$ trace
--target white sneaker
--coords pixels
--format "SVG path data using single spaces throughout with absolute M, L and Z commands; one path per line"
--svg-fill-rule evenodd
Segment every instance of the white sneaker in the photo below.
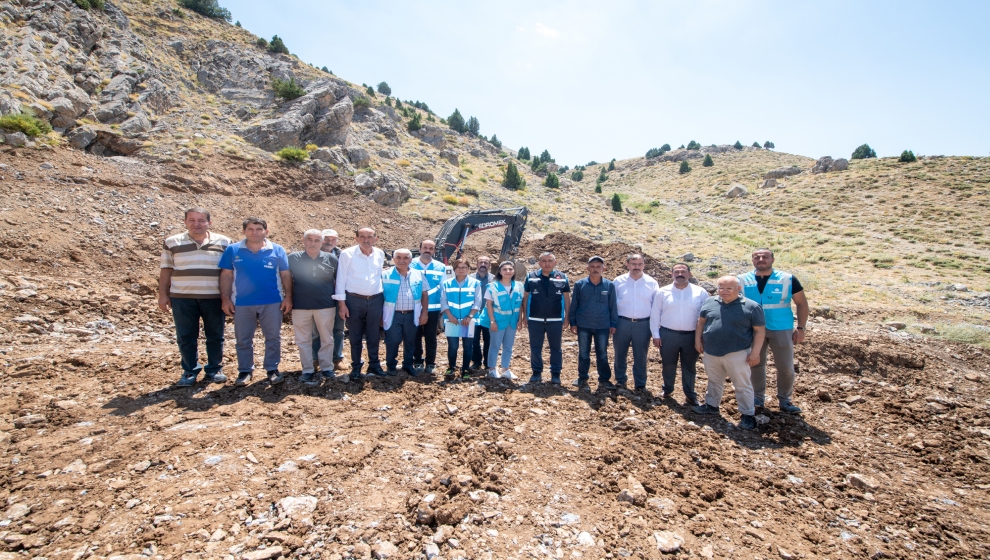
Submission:
M 502 372 L 502 376 L 503 378 L 513 380 L 517 379 L 519 378 L 508 369 L 507 369 Z
M 490 369 L 488 375 L 489 378 L 493 378 L 495 379 L 499 378 L 499 375 L 496 369 Z

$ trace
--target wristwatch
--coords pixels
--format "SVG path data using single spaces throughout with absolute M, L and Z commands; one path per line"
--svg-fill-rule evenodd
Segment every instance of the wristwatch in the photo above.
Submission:
M 797 330 L 806 330 L 805 327 L 799 327 L 801 326 L 797 327 L 796 326 Z

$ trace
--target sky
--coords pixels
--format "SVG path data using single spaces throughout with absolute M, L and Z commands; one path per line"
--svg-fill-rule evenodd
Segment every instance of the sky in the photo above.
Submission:
M 736 0 L 565 2 L 362 1 L 298 0 L 289 3 L 255 0 L 219 0 L 246 29 L 268 39 L 277 34 L 297 57 L 357 84 L 387 82 L 399 99 L 424 101 L 441 118 L 459 109 L 466 119 L 475 115 L 485 136 L 496 135 L 509 148 L 529 147 L 534 154 L 548 149 L 559 165 L 572 165 L 644 156 L 647 150 L 668 143 L 675 148 L 694 139 L 704 145 L 773 141 L 778 151 L 813 157 L 848 157 L 857 146 L 868 142 L 881 158 L 911 150 L 917 155 L 989 155 L 990 147 L 990 51 L 990 1 L 971 2 Z

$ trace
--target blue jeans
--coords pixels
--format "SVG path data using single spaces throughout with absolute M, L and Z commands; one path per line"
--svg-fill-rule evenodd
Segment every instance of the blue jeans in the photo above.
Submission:
M 608 359 L 608 349 L 609 329 L 587 329 L 578 327 L 578 334 L 579 355 L 578 362 L 578 381 L 587 381 L 589 377 L 589 372 L 591 361 L 591 346 L 594 342 L 597 370 L 599 383 L 607 382 L 611 377 L 611 369 Z
M 515 327 L 495 330 L 490 329 L 491 343 L 489 350 L 487 362 L 489 369 L 495 369 L 500 349 L 502 354 L 500 367 L 504 370 L 509 368 L 515 337 L 517 331 Z
M 343 358 L 344 325 L 345 321 L 339 315 L 335 307 L 335 319 L 333 329 L 333 350 L 332 354 L 334 362 L 340 362 Z M 314 361 L 318 360 L 318 353 L 322 345 L 318 331 L 313 338 L 313 351 Z
M 468 371 L 470 364 L 471 356 L 473 352 L 473 338 L 465 338 L 447 337 L 447 344 L 448 368 L 456 371 L 457 354 L 459 346 L 463 345 L 462 360 L 461 371 Z
M 527 320 L 530 338 L 530 343 L 532 370 L 533 376 L 541 376 L 544 368 L 542 353 L 544 340 L 546 338 L 550 351 L 550 364 L 551 376 L 559 378 L 562 370 L 562 335 L 563 321 L 557 321 L 546 322 L 542 321 Z
M 402 367 L 407 373 L 412 372 L 415 339 L 418 327 L 414 322 L 414 313 L 408 312 L 395 312 L 390 327 L 385 333 L 386 359 L 386 366 L 389 371 L 396 368 L 400 342 L 403 347 L 403 356 Z
M 172 312 L 176 330 L 176 337 L 181 359 L 181 365 L 184 374 L 196 374 L 204 368 L 206 375 L 213 375 L 222 368 L 225 316 L 222 310 L 220 298 L 208 299 L 182 298 L 171 297 Z M 198 364 L 198 344 L 201 318 L 206 342 L 207 365 L 203 368 Z
M 620 317 L 617 329 L 613 339 L 615 350 L 615 374 L 616 382 L 620 384 L 626 383 L 628 363 L 627 362 L 628 352 L 631 345 L 633 354 L 633 375 L 635 388 L 645 388 L 647 379 L 647 358 L 650 344 L 652 339 L 648 320 L 634 322 Z

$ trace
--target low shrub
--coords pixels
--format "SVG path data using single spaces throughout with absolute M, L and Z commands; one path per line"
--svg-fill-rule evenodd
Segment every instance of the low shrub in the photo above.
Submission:
M 376 96 L 374 89 L 371 86 L 367 86 L 365 91 L 368 97 L 371 98 L 375 98 Z
M 272 87 L 276 97 L 289 101 L 300 97 L 306 94 L 306 91 L 297 83 L 291 78 L 287 81 L 276 78 L 272 79 Z
M 570 175 L 570 179 L 578 182 L 582 181 L 584 176 L 583 171 L 576 169 Z
M 208 18 L 224 20 L 229 22 L 231 19 L 231 14 L 229 10 L 220 6 L 216 0 L 179 0 L 179 5 L 198 13 Z M 94 0 L 89 0 L 91 4 Z M 103 0 L 98 0 L 101 4 Z
M 309 158 L 309 154 L 306 150 L 294 147 L 285 147 L 274 154 L 280 159 L 288 161 L 299 162 L 307 160 Z
M 550 172 L 547 176 L 544 182 L 544 186 L 551 188 L 559 188 L 560 184 L 558 176 L 554 173 Z
M 661 203 L 657 200 L 653 200 L 648 204 L 652 207 L 659 207 Z
M 409 167 L 411 164 L 410 160 L 404 159 L 399 159 L 395 162 L 401 167 Z
M 903 151 L 898 160 L 899 162 L 906 163 L 918 161 L 913 151 L 906 150 Z
M 84 10 L 88 10 L 95 9 L 100 11 L 104 10 L 104 0 L 73 0 L 76 5 Z
M 319 147 L 318 145 L 314 144 L 310 143 L 312 144 L 308 144 L 304 147 L 307 152 L 311 152 L 316 151 Z
M 462 206 L 467 207 L 470 205 L 470 200 L 468 197 L 464 196 L 462 197 L 458 197 L 457 199 L 457 203 Z
M 0 117 L 0 128 L 17 132 L 21 132 L 30 137 L 37 137 L 45 135 L 53 131 L 51 127 L 47 122 L 37 118 L 29 109 L 24 109 L 21 113 L 6 115 Z
M 359 96 L 353 100 L 353 105 L 355 110 L 361 110 L 368 109 L 371 105 L 371 100 L 364 96 Z
M 445 202 L 452 205 L 457 205 L 458 203 L 458 199 L 459 198 L 454 195 L 448 195 L 450 194 L 442 196 L 442 200 Z
M 418 130 L 423 127 L 421 115 L 419 112 L 415 112 L 411 119 L 407 124 L 408 131 L 413 132 Z
M 255 41 L 256 46 L 263 49 L 267 49 L 268 45 L 268 41 L 265 39 L 261 37 L 260 37 Z
M 479 196 L 479 191 L 476 189 L 472 187 L 468 187 L 464 189 L 463 188 L 463 193 L 466 195 L 477 197 Z

